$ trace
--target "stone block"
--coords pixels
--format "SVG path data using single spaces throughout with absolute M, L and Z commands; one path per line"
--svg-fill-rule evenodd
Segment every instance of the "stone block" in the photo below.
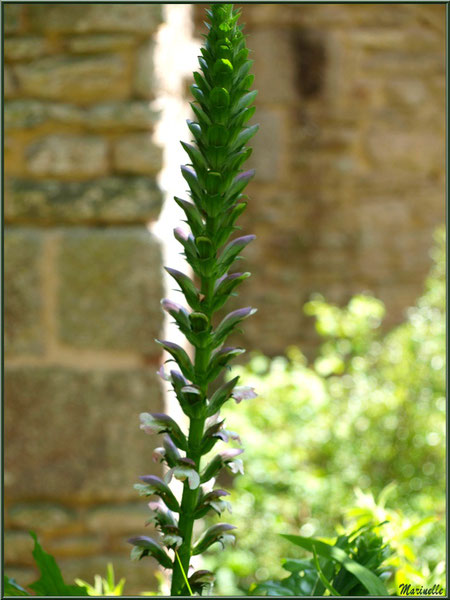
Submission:
M 425 82 L 420 79 L 409 78 L 403 79 L 397 79 L 388 81 L 386 85 L 387 99 L 389 106 L 395 105 L 404 110 L 405 108 L 415 111 L 427 104 L 432 102 L 429 96 L 429 90 Z
M 121 224 L 144 223 L 157 218 L 162 204 L 162 193 L 154 180 L 147 177 L 117 177 L 100 178 L 82 182 L 65 182 L 53 180 L 29 180 L 18 178 L 11 178 L 6 182 L 5 197 L 5 218 L 7 222 L 20 223 L 51 224 L 59 223 L 78 224 L 90 223 L 95 224 Z
M 397 169 L 411 170 L 412 174 L 422 171 L 422 173 L 433 172 L 437 169 L 442 169 L 444 162 L 444 152 L 443 141 L 438 138 L 435 132 L 425 129 L 401 127 L 387 120 L 383 122 L 378 122 L 376 127 L 372 127 L 368 132 L 365 140 L 370 158 L 376 162 L 378 168 L 393 171 Z
M 84 122 L 89 128 L 101 130 L 107 129 L 111 131 L 147 130 L 153 127 L 159 118 L 159 112 L 152 109 L 147 101 L 133 100 L 125 102 L 112 102 L 97 104 L 87 110 Z
M 81 108 L 72 104 L 42 101 L 33 99 L 18 99 L 5 102 L 4 111 L 4 117 L 5 129 L 13 130 L 34 128 L 51 122 L 59 125 L 82 126 L 89 130 L 108 131 L 117 132 L 135 130 L 150 130 L 156 122 L 159 115 L 158 111 L 151 109 L 147 101 L 118 101 L 99 103 L 87 108 Z
M 4 47 L 4 56 L 7 61 L 17 61 L 37 58 L 46 54 L 49 50 L 47 39 L 39 36 L 20 36 L 22 37 L 5 38 Z
M 17 528 L 28 530 L 44 531 L 47 533 L 63 528 L 71 522 L 75 517 L 73 511 L 67 508 L 57 504 L 45 503 L 35 503 L 31 504 L 25 503 L 18 503 L 10 507 L 8 511 L 8 518 L 11 525 Z
M 7 227 L 5 233 L 4 245 L 5 259 L 4 263 L 5 269 L 5 311 L 4 315 L 5 331 L 5 346 L 6 356 L 10 357 L 21 353 L 38 355 L 43 352 L 44 344 L 42 313 L 43 304 L 40 265 L 42 253 L 42 236 L 35 230 L 24 228 L 17 228 Z
M 11 566 L 6 562 L 5 569 L 5 575 L 13 579 L 20 585 L 23 587 L 27 587 L 31 583 L 35 581 L 40 577 L 36 568 L 28 567 L 21 567 Z
M 18 99 L 5 102 L 4 109 L 4 121 L 5 129 L 10 130 L 27 129 L 36 127 L 50 120 L 54 120 L 58 122 L 80 123 L 82 111 L 73 105 L 65 104 L 48 103 L 32 99 Z
M 113 50 L 133 47 L 136 42 L 135 40 L 135 36 L 128 34 L 123 34 L 120 33 L 116 34 L 79 35 L 70 37 L 66 42 L 66 46 L 70 52 L 83 54 L 88 53 L 107 52 Z
M 3 16 L 4 20 L 4 33 L 7 35 L 16 33 L 20 31 L 22 22 L 23 9 L 23 5 L 19 3 L 5 3 Z
M 29 20 L 31 28 L 38 31 L 65 33 L 74 32 L 78 33 L 99 32 L 127 32 L 148 35 L 154 31 L 162 21 L 162 5 L 154 4 L 146 4 L 124 3 L 110 4 L 106 10 L 104 4 L 87 4 L 83 3 L 67 5 L 63 3 L 57 3 L 49 5 L 35 3 L 29 6 Z
M 268 182 L 276 183 L 281 177 L 282 155 L 286 141 L 283 116 L 279 111 L 264 109 L 257 110 L 257 117 L 256 121 L 260 124 L 260 128 L 255 136 L 251 141 L 253 152 L 249 161 L 249 167 L 256 170 L 255 177 L 255 181 Z
M 4 143 L 3 148 L 4 152 L 3 157 L 4 172 L 8 173 L 11 176 L 22 174 L 24 170 L 24 154 L 25 150 L 24 145 L 24 141 L 18 136 L 7 134 L 4 138 Z
M 77 536 L 66 536 L 59 538 L 49 539 L 45 544 L 45 550 L 51 554 L 58 557 L 58 559 L 62 557 L 84 557 L 101 554 L 103 549 L 103 541 L 99 536 L 91 535 L 81 535 Z
M 109 502 L 138 501 L 133 485 L 139 476 L 148 472 L 159 473 L 159 466 L 151 462 L 152 449 L 159 443 L 156 437 L 151 438 L 139 429 L 139 413 L 143 411 L 163 411 L 159 378 L 152 368 L 113 370 L 101 369 L 61 368 L 55 367 L 8 367 L 5 379 L 5 497 L 10 501 L 25 497 L 29 500 L 69 502 L 73 504 L 90 501 Z
M 133 86 L 134 93 L 140 98 L 153 98 L 157 84 L 155 80 L 153 56 L 154 52 L 154 43 L 150 40 L 141 45 L 137 52 L 136 63 Z
M 18 531 L 6 531 L 4 534 L 4 559 L 7 564 L 22 565 L 32 565 L 33 563 L 32 551 L 35 543 L 29 533 Z
M 62 238 L 58 264 L 59 282 L 58 302 L 59 310 L 59 337 L 64 343 L 77 348 L 130 351 L 152 356 L 159 354 L 158 347 L 154 340 L 161 333 L 162 317 L 160 302 L 162 294 L 161 256 L 159 243 L 145 227 L 136 226 L 104 229 L 88 229 L 78 228 L 65 232 Z
M 108 168 L 107 155 L 107 141 L 101 137 L 89 135 L 53 134 L 35 140 L 26 150 L 26 157 L 27 169 L 32 175 L 47 176 L 70 176 L 71 178 L 79 176 L 88 177 L 105 175 Z
M 257 57 L 252 69 L 255 76 L 255 88 L 259 90 L 259 100 L 267 103 L 271 102 L 290 103 L 298 104 L 299 98 L 295 84 L 298 76 L 292 37 L 289 31 L 264 28 L 251 33 L 248 38 L 248 46 L 251 50 L 249 58 Z
M 26 96 L 56 100 L 72 101 L 75 97 L 79 103 L 87 103 L 98 100 L 124 99 L 129 93 L 127 65 L 123 57 L 117 54 L 78 56 L 67 55 L 63 56 L 41 58 L 25 64 L 16 64 L 16 73 L 20 92 Z
M 4 86 L 3 90 L 5 99 L 9 99 L 14 97 L 17 93 L 18 88 L 17 87 L 17 81 L 11 66 L 5 65 L 3 73 L 4 73 Z
M 113 167 L 115 171 L 123 173 L 136 174 L 157 174 L 160 170 L 162 166 L 162 149 L 153 142 L 149 133 L 137 133 L 122 136 L 115 141 L 113 145 Z
M 149 510 L 144 498 L 139 502 L 116 506 L 112 505 L 104 505 L 90 509 L 86 516 L 86 524 L 89 530 L 99 534 L 107 532 L 111 535 L 130 534 L 134 531 L 141 531 L 149 517 Z

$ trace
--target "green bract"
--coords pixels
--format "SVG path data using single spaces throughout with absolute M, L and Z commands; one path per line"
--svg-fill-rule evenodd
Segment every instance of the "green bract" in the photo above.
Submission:
M 223 345 L 240 323 L 256 311 L 250 307 L 235 310 L 219 320 L 214 316 L 250 273 L 229 273 L 230 269 L 248 243 L 255 238 L 251 235 L 229 239 L 237 229 L 235 222 L 247 206 L 243 192 L 254 172 L 242 170 L 242 165 L 252 152 L 246 145 L 259 127 L 246 125 L 255 110 L 250 106 L 257 93 L 249 90 L 253 82 L 242 27 L 237 25 L 239 14 L 230 4 L 214 4 L 208 12 L 208 34 L 199 59 L 200 71 L 195 73 L 191 91 L 195 100 L 191 105 L 197 121 L 187 121 L 194 143 L 182 143 L 191 163 L 180 168 L 189 188 L 190 200 L 174 198 L 185 214 L 190 231 L 177 227 L 173 233 L 194 273 L 193 278 L 171 268 L 165 268 L 177 283 L 189 308 L 167 299 L 162 300 L 163 307 L 195 350 L 193 361 L 181 346 L 166 340 L 157 340 L 179 366 L 168 374 L 161 372 L 162 377 L 171 383 L 182 410 L 189 419 L 189 431 L 185 433 L 169 415 L 141 413 L 141 428 L 147 433 L 164 434 L 163 447 L 155 449 L 154 459 L 164 461 L 169 468 L 164 480 L 151 475 L 141 477 L 141 483 L 134 486 L 142 496 L 159 496 L 159 503 L 151 503 L 152 521 L 163 535 L 158 542 L 143 536 L 132 538 L 133 557 L 154 556 L 164 568 L 173 570 L 171 595 L 187 595 L 190 588 L 199 591 L 212 580 L 210 572 L 200 571 L 188 576 L 191 555 L 202 553 L 214 543 L 233 541 L 232 526 L 224 523 L 212 526 L 193 541 L 193 523 L 211 510 L 220 515 L 230 504 L 221 498 L 227 493 L 205 485 L 225 467 L 235 473 L 242 470 L 242 462 L 237 456 L 243 451 L 236 449 L 223 450 L 201 465 L 202 456 L 212 451 L 216 443 L 239 439 L 236 433 L 225 430 L 218 414 L 222 406 L 233 397 L 237 401 L 255 396 L 253 390 L 235 389 L 238 377 L 213 392 L 211 385 L 232 359 L 243 353 L 243 349 Z M 181 503 L 168 486 L 173 477 L 184 482 Z M 189 587 L 184 579 L 189 577 Z

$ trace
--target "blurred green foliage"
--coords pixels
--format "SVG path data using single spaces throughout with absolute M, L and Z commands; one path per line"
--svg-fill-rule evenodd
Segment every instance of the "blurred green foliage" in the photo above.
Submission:
M 252 595 L 283 596 L 324 596 L 328 590 L 330 596 L 371 596 L 385 597 L 389 594 L 383 582 L 390 574 L 386 562 L 392 550 L 374 530 L 385 524 L 368 523 L 347 534 L 340 535 L 329 544 L 317 538 L 292 535 L 283 535 L 287 540 L 313 554 L 313 559 L 288 559 L 283 562 L 283 568 L 291 574 L 281 580 L 271 580 L 252 586 L 250 591 Z
M 107 573 L 106 577 L 96 574 L 94 580 L 94 586 L 85 581 L 80 579 L 75 579 L 75 582 L 78 586 L 86 588 L 87 592 L 89 596 L 119 596 L 123 595 L 123 590 L 125 583 L 125 578 L 122 578 L 116 585 L 115 580 L 114 568 L 112 563 L 108 563 L 107 568 Z
M 386 540 L 396 551 L 397 584 L 400 577 L 408 577 L 411 583 L 429 583 L 431 576 L 443 580 L 445 487 L 445 245 L 443 230 L 438 230 L 433 255 L 434 263 L 423 294 L 414 307 L 408 310 L 405 322 L 385 335 L 381 328 L 385 308 L 380 301 L 368 295 L 357 295 L 344 309 L 328 304 L 323 298 L 315 297 L 304 308 L 314 318 L 322 341 L 316 360 L 310 365 L 298 348 L 289 348 L 286 357 L 271 359 L 255 354 L 247 365 L 233 370 L 233 375 L 241 374 L 241 383 L 257 388 L 259 398 L 223 410 L 229 428 L 242 432 L 246 474 L 237 478 L 232 495 L 233 514 L 230 522 L 239 527 L 236 547 L 205 558 L 206 567 L 218 572 L 214 594 L 245 594 L 253 582 L 286 576 L 281 567 L 281 559 L 292 555 L 291 547 L 278 533 L 329 536 L 346 521 L 390 520 L 391 526 Z

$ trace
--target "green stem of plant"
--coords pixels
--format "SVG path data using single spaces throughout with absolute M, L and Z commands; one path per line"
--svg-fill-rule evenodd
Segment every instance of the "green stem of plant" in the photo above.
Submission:
M 339 592 L 332 586 L 331 582 L 329 582 L 322 570 L 320 564 L 315 547 L 313 545 L 313 553 L 314 557 L 313 558 L 315 566 L 319 576 L 319 578 L 325 587 L 330 593 L 333 596 L 340 596 Z
M 175 555 L 182 571 L 184 581 L 189 592 L 190 596 L 192 596 L 194 595 L 190 586 L 185 572 L 183 568 L 178 554 L 176 550 L 175 551 Z
M 183 542 L 178 551 L 178 555 L 174 558 L 171 591 L 171 596 L 185 595 L 185 583 L 183 573 L 188 574 L 191 552 L 192 537 L 194 521 L 194 514 L 197 502 L 199 489 L 190 490 L 187 480 L 184 483 L 180 514 L 178 526 Z M 206 417 L 190 418 L 187 457 L 195 461 L 196 469 L 200 474 L 201 460 L 201 445 Z M 193 383 L 198 384 L 203 393 L 206 402 L 208 392 L 208 383 L 200 380 L 205 376 L 211 353 L 209 348 L 196 348 L 195 357 L 195 370 L 199 381 Z M 214 278 L 201 278 L 201 291 L 204 296 L 205 314 L 211 319 L 210 302 L 212 297 L 215 280 Z

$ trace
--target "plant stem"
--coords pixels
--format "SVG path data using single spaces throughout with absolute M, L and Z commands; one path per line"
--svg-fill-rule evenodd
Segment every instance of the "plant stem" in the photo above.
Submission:
M 171 596 L 184 595 L 186 585 L 184 581 L 183 571 L 188 574 L 191 552 L 191 548 L 195 509 L 196 507 L 199 489 L 191 490 L 186 480 L 184 483 L 180 514 L 178 526 L 183 542 L 179 549 L 178 554 L 173 563 L 173 572 L 171 590 Z M 187 457 L 195 462 L 197 472 L 200 473 L 201 453 L 201 445 L 206 417 L 190 418 Z M 196 348 L 195 359 L 195 369 L 197 381 L 192 382 L 198 384 L 206 400 L 208 392 L 208 383 L 204 380 L 211 353 L 210 348 Z M 210 302 L 212 297 L 215 279 L 201 277 L 201 291 L 204 296 L 205 314 L 211 319 Z
M 194 518 L 194 513 L 197 501 L 198 493 L 198 489 L 191 490 L 186 480 L 184 484 L 179 522 L 178 526 L 183 542 L 179 549 L 178 554 L 181 564 L 186 574 L 188 573 L 191 554 L 191 547 Z M 200 469 L 200 444 L 203 433 L 205 418 L 193 419 L 191 417 L 189 431 L 189 444 L 187 457 L 193 459 L 199 472 Z M 174 560 L 171 595 L 183 595 L 183 589 L 185 585 L 182 570 L 178 562 Z

